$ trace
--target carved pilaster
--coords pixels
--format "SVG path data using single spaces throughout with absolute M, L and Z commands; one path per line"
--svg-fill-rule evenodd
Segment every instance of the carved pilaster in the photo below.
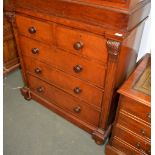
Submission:
M 108 53 L 112 56 L 117 56 L 119 54 L 120 48 L 121 43 L 113 40 L 107 40 L 107 45 Z
M 110 110 L 112 102 L 112 98 L 115 91 L 115 84 L 117 68 L 117 64 L 116 61 L 118 61 L 119 52 L 120 52 L 121 43 L 117 41 L 111 40 L 107 40 L 107 52 L 109 53 L 108 64 L 106 77 L 105 82 L 105 90 L 103 99 L 104 103 L 102 103 L 102 115 L 101 113 L 99 128 L 103 130 L 107 130 L 107 127 L 110 114 Z
M 15 13 L 13 12 L 5 12 L 4 14 L 7 18 L 8 21 L 13 24 L 14 22 L 15 24 Z

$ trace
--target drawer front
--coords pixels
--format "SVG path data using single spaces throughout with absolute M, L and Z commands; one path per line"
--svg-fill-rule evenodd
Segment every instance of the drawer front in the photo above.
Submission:
M 150 142 L 146 141 L 145 139 L 145 141 L 143 140 L 139 137 L 131 132 L 128 131 L 130 130 L 124 130 L 126 129 L 121 126 L 117 125 L 116 126 L 114 130 L 114 135 L 119 138 L 123 140 L 131 145 L 137 149 L 142 152 L 144 152 L 148 154 L 150 154 L 150 148 L 151 150 Z
M 28 38 L 21 37 L 21 47 L 23 55 L 32 56 L 46 63 L 54 66 L 57 68 L 73 75 L 84 80 L 91 82 L 100 87 L 103 87 L 104 85 L 105 71 L 105 67 L 92 62 L 75 55 L 67 53 L 62 50 L 55 49 L 54 47 L 50 47 L 44 44 L 41 44 L 36 41 L 28 39 Z M 38 48 L 39 53 L 38 51 L 37 53 L 33 52 L 34 47 L 35 48 Z M 26 45 L 25 43 L 26 41 Z
M 89 106 L 87 106 L 81 101 L 71 95 L 68 94 L 53 86 L 46 83 L 41 80 L 32 76 L 31 77 L 28 73 L 27 78 L 28 76 L 29 85 L 30 89 L 37 94 L 43 98 L 47 100 L 53 104 L 55 104 L 66 111 L 71 113 L 83 121 L 87 122 L 93 125 L 98 126 L 100 112 L 95 109 L 94 109 Z
M 132 117 L 132 115 L 130 116 L 124 113 L 120 112 L 118 116 L 117 123 L 126 128 L 130 130 L 143 137 L 144 138 L 149 138 L 150 140 L 151 136 L 151 130 L 150 126 L 147 125 L 138 121 Z
M 105 0 L 103 1 L 107 1 L 115 3 L 126 3 L 128 1 L 126 0 Z
M 69 75 L 61 71 L 51 67 L 50 66 L 35 59 L 30 57 L 24 56 L 24 60 L 26 68 L 27 71 L 34 75 L 39 77 L 64 90 L 73 95 L 82 99 L 88 103 L 99 107 L 101 106 L 101 103 L 103 92 L 102 90 L 87 83 L 79 79 Z
M 124 141 L 123 141 L 116 137 L 115 136 L 112 140 L 112 142 L 111 142 L 113 147 L 114 147 L 123 153 L 121 154 L 119 155 L 145 155 L 145 153 L 143 154 L 133 147 Z
M 56 34 L 57 46 L 58 46 L 63 49 L 67 50 L 75 54 L 81 55 L 92 58 L 96 59 L 105 63 L 107 62 L 108 53 L 107 51 L 106 44 L 106 40 L 102 37 L 97 36 L 92 34 L 83 32 L 76 30 L 71 29 L 60 26 L 57 26 Z
M 19 33 L 31 38 L 34 39 L 50 43 L 51 45 L 53 41 L 53 25 L 51 24 L 46 23 L 48 22 L 44 22 L 30 18 L 28 18 L 23 16 L 17 15 L 16 18 L 16 22 L 18 29 Z
M 132 114 L 133 115 L 138 117 L 144 121 L 148 122 L 149 124 L 151 121 L 151 111 L 150 107 L 147 106 L 141 103 L 126 97 L 122 96 L 121 99 L 121 107 L 120 109 Z

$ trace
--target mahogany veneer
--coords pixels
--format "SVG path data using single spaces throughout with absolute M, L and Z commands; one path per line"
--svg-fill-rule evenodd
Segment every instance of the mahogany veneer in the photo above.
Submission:
M 4 62 L 3 70 L 3 74 L 5 75 L 10 72 L 18 68 L 20 64 L 19 61 L 19 57 L 17 51 L 15 39 L 13 33 L 13 29 L 10 23 L 5 15 L 5 11 L 4 13 L 3 28 L 4 35 L 3 44 L 3 64 Z
M 14 28 L 14 32 L 18 45 L 18 49 L 22 66 L 23 79 L 25 83 L 25 87 L 21 91 L 25 99 L 29 100 L 33 99 L 77 125 L 90 133 L 98 144 L 103 143 L 106 139 L 110 132 L 113 119 L 115 112 L 117 96 L 115 91 L 132 70 L 135 66 L 137 56 L 144 24 L 150 9 L 150 0 L 138 1 L 110 0 L 104 1 L 96 0 L 92 1 L 86 0 L 43 0 L 13 0 L 12 6 L 5 8 L 11 12 L 8 16 L 12 22 Z
M 118 155 L 122 154 L 131 155 L 135 154 L 138 155 L 146 154 L 150 155 L 151 153 L 151 143 L 150 145 L 151 137 L 151 105 L 150 101 L 151 101 L 150 97 L 151 79 L 150 74 L 151 76 L 150 67 L 150 54 L 147 54 L 139 63 L 135 70 L 128 79 L 118 91 L 121 95 L 120 96 L 119 104 L 115 121 L 112 132 L 112 135 L 108 145 L 106 147 L 106 154 L 109 155 Z

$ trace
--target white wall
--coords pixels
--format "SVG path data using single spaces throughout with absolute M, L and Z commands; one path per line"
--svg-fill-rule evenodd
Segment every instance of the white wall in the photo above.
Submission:
M 149 17 L 146 21 L 143 33 L 140 47 L 138 56 L 137 61 L 146 53 L 150 53 L 151 49 L 151 16 L 149 16 Z

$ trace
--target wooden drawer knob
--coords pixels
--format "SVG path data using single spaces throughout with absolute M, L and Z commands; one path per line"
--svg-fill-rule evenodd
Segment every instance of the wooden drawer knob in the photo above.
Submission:
M 151 119 L 151 112 L 149 112 L 147 116 L 150 121 Z
M 141 129 L 141 133 L 144 137 L 146 134 L 146 130 L 145 129 Z
M 78 87 L 74 88 L 74 93 L 76 94 L 80 94 L 82 91 L 82 89 Z
M 35 68 L 35 70 L 34 70 L 36 74 L 40 74 L 42 71 L 43 70 L 39 68 Z
M 78 42 L 76 42 L 73 46 L 75 50 L 79 50 L 83 48 L 84 44 L 80 41 Z
M 39 48 L 32 48 L 32 53 L 35 54 L 39 53 Z
M 73 70 L 77 73 L 81 72 L 83 69 L 81 65 L 77 65 L 73 67 Z
M 141 147 L 141 145 L 139 141 L 136 145 L 136 146 L 139 150 Z
M 80 113 L 81 112 L 81 108 L 78 106 L 73 109 L 75 111 L 73 112 Z
M 35 90 L 38 90 L 36 91 L 40 93 L 44 92 L 44 88 L 43 87 L 39 87 Z
M 151 150 L 150 148 L 147 152 L 149 155 L 151 155 Z
M 28 30 L 28 32 L 32 34 L 36 33 L 36 29 L 34 27 L 30 27 Z

